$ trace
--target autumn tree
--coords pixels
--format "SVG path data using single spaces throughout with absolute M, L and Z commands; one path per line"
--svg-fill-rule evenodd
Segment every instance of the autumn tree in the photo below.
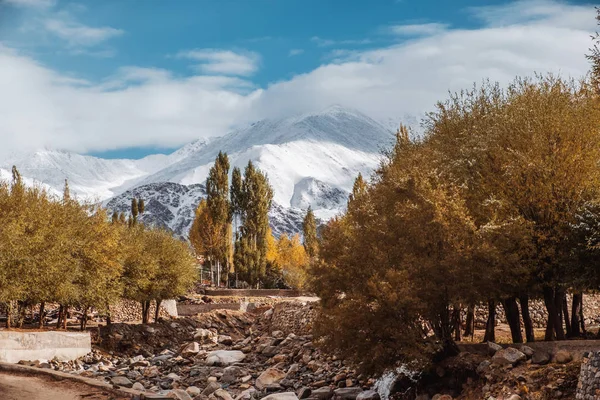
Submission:
M 302 228 L 303 228 L 304 243 L 304 247 L 309 257 L 313 259 L 317 256 L 318 249 L 317 228 L 316 220 L 313 212 L 310 205 L 303 220 Z
M 211 281 L 215 279 L 214 272 L 215 260 L 217 259 L 223 240 L 221 226 L 215 223 L 208 208 L 207 201 L 204 199 L 200 201 L 195 213 L 195 217 L 190 230 L 189 239 L 197 256 L 204 256 L 205 262 L 209 263 L 211 270 Z
M 592 65 L 591 74 L 592 84 L 596 92 L 596 93 L 600 95 L 600 35 L 597 31 L 592 38 L 594 42 L 587 57 L 590 61 Z M 599 24 L 600 26 L 600 8 L 596 7 L 597 14 L 596 18 Z
M 274 262 L 281 270 L 283 279 L 286 285 L 295 289 L 303 289 L 306 283 L 309 264 L 309 256 L 301 242 L 300 237 L 297 233 L 291 237 L 284 233 L 279 238 L 276 243 L 276 254 Z
M 474 286 L 483 273 L 474 254 L 480 243 L 479 235 L 458 188 L 443 180 L 435 170 L 428 168 L 430 156 L 425 146 L 399 134 L 396 145 L 374 177 L 374 184 L 368 185 L 359 178 L 350 197 L 347 213 L 329 222 L 323 230 L 319 264 L 312 271 L 311 285 L 322 300 L 322 310 L 316 325 L 316 332 L 327 349 L 345 354 L 365 371 L 379 372 L 398 363 L 428 362 L 435 354 L 456 352 L 452 336 L 456 325 L 453 320 L 455 306 L 475 297 Z
M 268 213 L 271 207 L 273 195 L 273 191 L 266 176 L 249 161 L 245 169 L 243 178 L 240 198 L 242 199 L 241 220 L 240 234 L 236 242 L 234 256 L 236 267 L 241 279 L 252 285 L 260 284 L 266 273 L 267 262 L 266 258 L 267 250 L 267 243 L 270 232 Z
M 229 186 L 228 175 L 230 166 L 228 158 L 226 153 L 219 152 L 214 164 L 210 170 L 206 182 L 206 203 L 212 222 L 219 231 L 219 244 L 214 250 L 213 258 L 216 264 L 217 272 L 216 282 L 219 286 L 223 270 L 223 266 L 228 274 L 231 262 L 231 220 L 232 216 L 229 195 Z

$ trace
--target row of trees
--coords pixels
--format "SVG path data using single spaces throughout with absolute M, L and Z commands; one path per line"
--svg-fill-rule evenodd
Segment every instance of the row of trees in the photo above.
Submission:
M 315 329 L 326 347 L 349 354 L 365 371 L 378 372 L 399 362 L 430 361 L 436 356 L 455 352 L 454 340 L 460 338 L 460 310 L 467 307 L 471 314 L 475 304 L 488 303 L 490 312 L 485 340 L 494 340 L 496 303 L 503 304 L 514 342 L 522 342 L 520 314 L 524 321 L 526 341 L 535 341 L 528 305 L 531 298 L 543 299 L 548 315 L 545 340 L 559 340 L 582 333 L 581 308 L 583 292 L 599 289 L 600 233 L 600 96 L 598 86 L 600 59 L 597 46 L 591 57 L 594 63 L 592 78 L 570 82 L 550 75 L 516 80 L 505 89 L 489 82 L 468 91 L 463 91 L 438 104 L 425 121 L 424 139 L 412 140 L 407 129 L 401 126 L 394 147 L 368 184 L 358 176 L 345 215 L 334 219 L 323 229 L 319 263 L 313 268 L 313 286 L 322 300 L 323 311 Z M 573 293 L 572 310 L 567 307 L 566 292 Z
M 26 308 L 39 304 L 40 326 L 44 321 L 45 304 L 49 302 L 61 304 L 58 326 L 66 326 L 66 318 L 69 308 L 77 307 L 85 316 L 91 306 L 110 317 L 110 305 L 122 297 L 138 301 L 143 304 L 183 294 L 195 279 L 195 261 L 186 244 L 173 238 L 169 233 L 156 229 L 148 229 L 140 225 L 129 224 L 118 217 L 111 222 L 105 210 L 94 205 L 83 203 L 72 198 L 66 182 L 62 199 L 55 198 L 39 187 L 26 187 L 17 169 L 13 167 L 13 181 L 0 183 L 0 301 L 8 310 L 7 326 L 11 327 L 15 315 L 21 325 Z M 149 320 L 147 310 L 143 322 Z M 82 318 L 83 329 L 87 318 Z
M 296 287 L 303 286 L 310 258 L 316 256 L 316 221 L 311 210 L 308 211 L 305 223 L 306 250 L 300 243 L 300 237 L 289 238 L 286 234 L 278 240 L 274 239 L 269 224 L 268 214 L 272 204 L 273 192 L 266 176 L 249 161 L 243 173 L 238 167 L 233 168 L 229 185 L 229 174 L 230 166 L 227 154 L 220 152 L 210 170 L 206 183 L 207 197 L 198 204 L 194 221 L 189 234 L 190 241 L 198 255 L 202 255 L 211 268 L 211 280 L 220 286 L 222 278 L 227 280 L 232 277 L 237 288 L 240 281 L 252 286 L 272 287 L 290 285 Z

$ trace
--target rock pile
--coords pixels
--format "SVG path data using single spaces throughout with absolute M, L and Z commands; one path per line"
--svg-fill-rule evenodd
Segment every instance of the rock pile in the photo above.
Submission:
M 38 363 L 39 367 L 59 370 L 104 380 L 117 386 L 128 387 L 168 398 L 206 400 L 249 400 L 255 398 L 267 398 L 271 400 L 296 400 L 300 399 L 321 400 L 379 400 L 379 394 L 369 390 L 374 382 L 359 375 L 341 360 L 324 354 L 313 345 L 311 335 L 307 334 L 314 311 L 310 306 L 285 304 L 268 310 L 257 316 L 251 314 L 231 311 L 217 311 L 192 318 L 182 318 L 175 320 L 163 320 L 156 324 L 144 325 L 115 324 L 101 329 L 99 336 L 99 347 L 87 356 L 71 362 L 58 362 Z M 298 321 L 285 321 L 292 314 Z M 273 326 L 286 330 L 269 330 Z

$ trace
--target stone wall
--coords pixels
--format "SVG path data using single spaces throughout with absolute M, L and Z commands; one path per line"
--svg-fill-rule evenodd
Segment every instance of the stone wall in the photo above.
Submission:
M 600 399 L 600 351 L 586 353 L 581 366 L 581 370 L 576 395 L 576 400 L 596 400 Z
M 277 289 L 205 289 L 203 294 L 210 296 L 229 296 L 252 297 L 265 297 L 269 296 L 286 297 L 298 297 L 302 295 L 302 292 L 297 290 Z
M 59 361 L 69 361 L 85 355 L 91 351 L 91 340 L 89 332 L 57 332 L 59 331 L 37 332 L 0 331 L 0 362 L 16 363 L 22 360 L 50 360 L 56 357 Z
M 177 312 L 179 316 L 194 316 L 198 314 L 205 313 L 215 310 L 222 310 L 224 309 L 238 311 L 242 309 L 242 303 L 217 303 L 195 304 L 187 304 L 177 303 Z
M 270 321 L 270 331 L 281 331 L 286 334 L 293 333 L 299 335 L 312 335 L 312 327 L 316 312 L 315 305 L 311 303 L 306 304 L 298 302 L 282 302 L 274 306 L 272 310 L 272 315 L 269 317 Z

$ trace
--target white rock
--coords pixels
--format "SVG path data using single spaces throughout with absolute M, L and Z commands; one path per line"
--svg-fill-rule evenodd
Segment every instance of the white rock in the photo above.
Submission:
M 236 350 L 216 350 L 218 351 L 213 351 L 207 354 L 206 365 L 213 366 L 227 366 L 235 363 L 240 362 L 246 357 L 244 353 L 240 351 Z

